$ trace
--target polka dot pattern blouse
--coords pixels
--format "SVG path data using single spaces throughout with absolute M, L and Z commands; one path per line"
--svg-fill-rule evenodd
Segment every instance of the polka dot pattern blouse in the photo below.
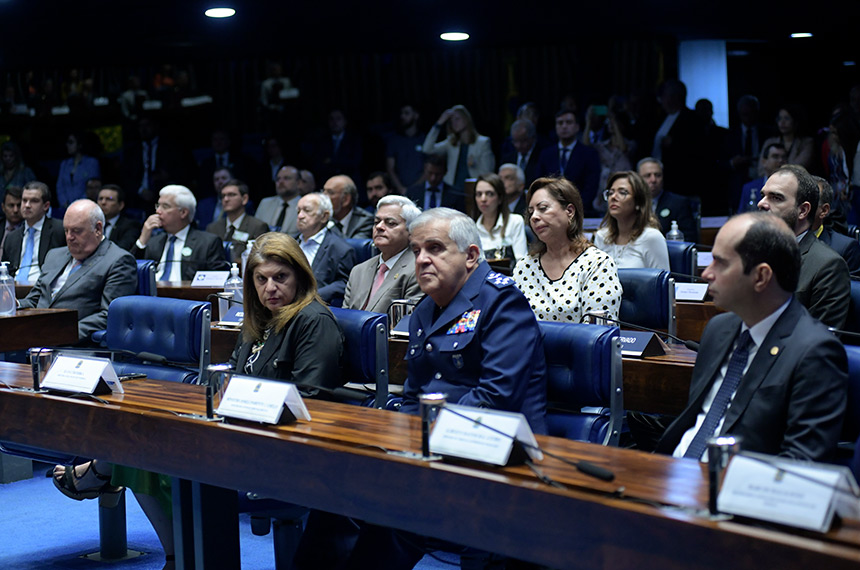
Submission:
M 609 255 L 595 247 L 589 247 L 572 262 L 558 280 L 552 281 L 545 273 L 537 255 L 530 255 L 519 260 L 514 270 L 513 277 L 517 285 L 527 298 L 538 320 L 579 323 L 583 321 L 583 314 L 594 311 L 607 311 L 609 317 L 617 319 L 622 295 L 622 288 L 618 277 L 615 263 Z

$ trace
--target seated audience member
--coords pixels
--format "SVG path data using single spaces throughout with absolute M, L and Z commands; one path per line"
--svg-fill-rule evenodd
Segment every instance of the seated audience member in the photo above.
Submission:
M 86 187 L 86 198 L 96 202 L 98 201 L 98 194 L 102 187 L 102 180 L 99 176 L 98 178 L 91 178 L 87 180 Z
M 475 188 L 475 202 L 479 213 L 476 222 L 484 254 L 489 259 L 509 259 L 513 262 L 527 255 L 527 247 L 523 219 L 520 215 L 510 212 L 504 203 L 505 190 L 503 182 L 499 176 L 491 173 L 478 177 Z
M 216 235 L 190 227 L 190 223 L 194 218 L 196 199 L 187 187 L 176 185 L 168 185 L 160 190 L 156 213 L 148 217 L 131 252 L 139 259 L 150 259 L 158 262 L 156 277 L 157 281 L 177 284 L 192 280 L 197 271 L 229 269 L 222 243 Z M 163 229 L 162 233 L 152 234 L 156 228 Z
M 294 237 L 298 232 L 296 222 L 298 201 L 301 196 L 299 190 L 300 179 L 298 169 L 289 165 L 285 165 L 278 170 L 275 180 L 276 195 L 264 198 L 259 204 L 255 213 L 256 217 L 267 224 L 272 231 L 280 231 Z
M 342 110 L 333 108 L 328 115 L 328 131 L 318 138 L 308 144 L 303 145 L 314 172 L 322 179 L 327 179 L 339 174 L 350 176 L 353 180 L 360 179 L 360 169 L 363 158 L 363 148 L 361 136 L 353 129 L 349 127 L 346 116 Z
M 666 241 L 659 229 L 659 223 L 652 212 L 650 191 L 642 178 L 633 171 L 614 173 L 609 180 L 610 187 L 603 192 L 608 205 L 608 211 L 594 237 L 595 245 L 612 256 L 618 268 L 653 268 L 669 270 L 669 259 Z
M 816 235 L 820 241 L 826 244 L 843 258 L 848 266 L 851 277 L 860 275 L 860 242 L 833 230 L 830 226 L 826 225 L 834 199 L 833 189 L 828 181 L 821 177 L 813 176 L 819 188 L 819 204 L 814 217 L 810 231 Z
M 637 165 L 637 172 L 644 180 L 650 189 L 652 210 L 660 224 L 660 228 L 664 236 L 671 228 L 671 221 L 677 221 L 685 241 L 698 243 L 698 225 L 693 204 L 689 198 L 664 190 L 663 181 L 663 164 L 653 157 L 647 157 L 640 160 Z
M 122 212 L 125 206 L 125 198 L 124 191 L 118 185 L 107 184 L 98 193 L 97 201 L 104 214 L 106 220 L 104 233 L 106 238 L 113 242 L 126 251 L 130 251 L 140 233 L 141 225 L 137 222 L 123 215 Z
M 382 313 L 386 313 L 392 302 L 401 299 L 413 299 L 421 294 L 415 271 L 415 258 L 408 246 L 409 242 L 408 226 L 421 212 L 408 198 L 401 196 L 385 196 L 379 200 L 373 227 L 373 242 L 381 254 L 355 266 L 350 273 L 345 292 L 343 306 L 350 309 L 358 309 Z
M 761 189 L 772 174 L 782 166 L 786 164 L 786 150 L 782 144 L 778 142 L 772 142 L 765 147 L 760 161 L 760 167 L 765 174 L 747 183 L 743 186 L 737 212 L 754 211 L 758 210 L 757 204 L 761 199 Z
M 222 219 L 224 215 L 222 208 L 220 195 L 221 190 L 228 181 L 234 179 L 234 177 L 230 169 L 226 167 L 218 167 L 214 172 L 212 176 L 212 184 L 214 187 L 214 194 L 203 197 L 198 199 L 195 217 L 198 227 L 207 227 L 211 222 Z
M 500 166 L 498 173 L 504 185 L 505 191 L 505 204 L 509 211 L 517 214 L 521 216 L 525 216 L 527 205 L 525 187 L 526 183 L 525 176 L 522 169 L 514 163 L 505 163 Z
M 365 210 L 357 207 L 358 194 L 356 185 L 350 177 L 345 175 L 338 175 L 327 180 L 324 186 L 324 191 L 332 203 L 333 211 L 332 222 L 339 232 L 346 238 L 366 239 L 371 237 L 373 222 L 373 216 Z
M 301 196 L 303 196 L 309 193 L 317 191 L 314 174 L 308 170 L 300 170 L 299 173 L 300 177 L 299 184 L 299 192 Z
M 0 145 L 0 174 L 2 174 L 0 181 L 5 188 L 12 186 L 22 187 L 27 183 L 36 179 L 36 177 L 32 170 L 24 162 L 21 150 L 19 145 L 12 141 L 7 141 Z
M 526 296 L 538 320 L 581 323 L 586 320 L 585 314 L 596 311 L 606 311 L 608 317 L 618 319 L 622 291 L 614 261 L 610 256 L 587 241 L 583 235 L 583 211 L 582 198 L 571 182 L 563 178 L 540 178 L 533 183 L 529 191 L 529 224 L 537 239 L 533 246 L 533 253 L 519 260 L 514 270 L 513 276 L 519 288 Z
M 67 210 L 64 218 L 63 225 L 67 240 L 67 247 L 57 247 L 48 252 L 41 275 L 29 293 L 18 305 L 22 308 L 63 308 L 76 309 L 78 313 L 79 343 L 88 343 L 92 333 L 106 328 L 108 308 L 111 301 L 118 297 L 135 294 L 137 279 L 135 261 L 132 255 L 103 236 L 104 214 L 97 204 L 87 199 L 81 199 L 72 203 Z
M 225 247 L 229 245 L 231 262 L 240 263 L 242 253 L 245 249 L 248 242 L 269 231 L 268 225 L 264 222 L 245 213 L 245 207 L 249 199 L 249 187 L 243 182 L 235 179 L 227 182 L 221 189 L 221 205 L 226 218 L 214 221 L 207 226 L 206 231 L 216 235 L 224 242 Z
M 829 326 L 842 329 L 846 321 L 850 303 L 850 278 L 847 264 L 837 253 L 820 241 L 810 229 L 819 202 L 819 188 L 810 174 L 802 167 L 795 165 L 785 165 L 770 176 L 762 190 L 762 197 L 759 208 L 777 215 L 788 224 L 798 238 L 801 260 L 800 274 L 795 297 L 813 316 Z
M 599 119 L 601 111 L 598 106 L 591 105 L 587 110 L 586 133 L 595 134 L 595 141 L 588 136 L 583 136 L 582 143 L 588 146 L 592 146 L 598 153 L 601 169 L 598 189 L 607 189 L 609 177 L 616 172 L 631 170 L 632 166 L 630 157 L 634 155 L 635 143 L 624 136 L 621 125 L 626 125 L 628 120 L 626 115 L 622 110 L 615 111 L 602 109 L 606 113 L 602 128 L 595 131 L 593 127 L 600 124 Z M 599 194 L 594 197 L 592 205 L 597 212 L 606 213 L 606 203 Z
M 493 172 L 495 161 L 489 138 L 478 133 L 474 125 L 471 114 L 463 105 L 456 105 L 442 113 L 425 138 L 423 149 L 424 155 L 440 155 L 446 158 L 447 170 L 443 181 L 459 192 L 463 192 L 466 179 L 476 177 L 482 174 Z M 447 126 L 447 135 L 444 140 L 437 142 L 442 129 Z
M 378 171 L 370 174 L 367 179 L 366 186 L 366 190 L 369 203 L 366 209 L 373 214 L 376 210 L 378 201 L 384 197 L 393 194 L 397 195 L 390 176 L 385 172 Z
M 780 135 L 766 139 L 762 145 L 765 149 L 772 143 L 781 143 L 787 152 L 786 160 L 788 164 L 801 166 L 808 170 L 816 166 L 814 143 L 812 137 L 803 136 L 805 111 L 798 105 L 787 105 L 780 108 L 776 119 L 777 129 Z
M 231 172 L 228 179 L 237 178 L 253 181 L 257 166 L 254 160 L 237 150 L 232 143 L 230 134 L 226 129 L 218 128 L 211 133 L 211 147 L 212 154 L 201 161 L 199 167 L 199 177 L 196 197 L 198 201 L 204 198 L 211 197 L 217 201 L 219 189 L 213 175 L 217 170 L 227 169 Z
M 392 193 L 405 194 L 407 188 L 421 181 L 423 157 L 422 150 L 425 134 L 419 128 L 419 122 L 420 116 L 416 108 L 409 103 L 401 107 L 399 113 L 399 127 L 397 132 L 391 134 L 386 145 L 386 172 L 390 178 L 390 183 L 386 184 Z M 373 178 L 372 174 L 369 179 Z
M 36 181 L 31 181 L 23 185 L 20 211 L 24 222 L 7 236 L 4 243 L 2 261 L 9 261 L 8 270 L 10 275 L 14 276 L 18 284 L 34 284 L 38 278 L 48 252 L 54 248 L 64 246 L 66 242 L 61 221 L 46 216 L 51 206 L 49 189 L 46 184 Z
M 80 133 L 69 133 L 66 142 L 66 150 L 70 157 L 61 162 L 56 186 L 57 206 L 60 210 L 65 210 L 73 201 L 86 197 L 87 179 L 100 177 L 100 168 L 98 160 L 91 156 L 84 155 L 84 142 Z
M 324 194 L 313 192 L 299 199 L 297 222 L 299 232 L 299 244 L 313 270 L 320 297 L 327 303 L 342 299 L 350 272 L 355 263 L 355 254 L 353 248 L 334 232 L 329 230 L 327 226 L 333 210 L 330 199 Z
M 448 207 L 462 212 L 465 208 L 465 197 L 462 192 L 458 192 L 443 180 L 446 173 L 446 159 L 438 155 L 428 155 L 424 161 L 424 181 L 410 187 L 407 191 L 407 197 L 423 210 L 439 207 Z
M 556 113 L 556 132 L 558 139 L 558 143 L 543 150 L 539 158 L 539 169 L 540 176 L 558 176 L 563 177 L 571 181 L 579 191 L 586 206 L 591 212 L 593 200 L 597 196 L 601 170 L 599 155 L 595 149 L 579 143 L 578 138 L 580 128 L 574 111 L 570 109 L 562 109 Z
M 22 188 L 13 186 L 6 189 L 5 197 L 3 197 L 2 208 L 4 218 L 2 224 L 0 224 L 0 256 L 2 256 L 3 249 L 6 238 L 15 230 L 20 227 L 24 221 L 21 212 L 21 204 Z
M 835 453 L 846 405 L 847 361 L 845 351 L 840 342 L 793 297 L 801 270 L 800 256 L 794 233 L 779 219 L 756 212 L 735 217 L 720 229 L 713 248 L 714 260 L 703 273 L 715 302 L 730 312 L 713 317 L 705 328 L 693 373 L 688 406 L 669 427 L 658 445 L 657 451 L 704 461 L 707 439 L 716 435 L 742 436 L 744 450 L 812 461 L 829 461 Z
M 510 132 L 511 151 L 502 155 L 501 161 L 503 166 L 510 165 L 518 166 L 523 172 L 523 186 L 529 184 L 538 177 L 538 164 L 540 153 L 544 147 L 539 142 L 535 124 L 530 119 L 522 118 L 517 120 L 511 125 Z M 502 167 L 499 167 L 499 174 L 502 175 Z

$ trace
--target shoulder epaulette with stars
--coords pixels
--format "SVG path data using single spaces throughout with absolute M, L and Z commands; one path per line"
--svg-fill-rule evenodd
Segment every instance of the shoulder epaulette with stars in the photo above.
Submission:
M 496 272 L 490 271 L 487 275 L 486 280 L 491 283 L 498 288 L 506 287 L 514 284 L 514 280 L 512 278 Z

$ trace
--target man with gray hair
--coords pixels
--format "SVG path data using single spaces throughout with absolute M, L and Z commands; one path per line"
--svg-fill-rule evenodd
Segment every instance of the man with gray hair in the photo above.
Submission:
M 502 163 L 509 163 L 517 165 L 523 170 L 525 179 L 523 184 L 530 185 L 539 175 L 538 161 L 543 146 L 538 144 L 538 137 L 535 124 L 527 118 L 520 118 L 512 124 L 510 131 L 510 140 L 513 148 L 511 152 L 504 153 L 502 157 Z
M 329 304 L 342 300 L 349 274 L 355 263 L 355 253 L 352 247 L 341 237 L 326 227 L 334 211 L 331 201 L 325 194 L 313 192 L 302 197 L 298 203 L 297 224 L 299 231 L 299 246 L 306 256 L 315 276 L 320 297 Z
M 386 313 L 392 302 L 399 299 L 413 299 L 421 295 L 414 268 L 416 259 L 408 247 L 409 243 L 408 225 L 421 214 L 421 210 L 410 200 L 404 196 L 388 195 L 379 200 L 373 228 L 373 242 L 381 254 L 355 266 L 351 272 L 346 287 L 343 307 L 353 309 L 360 309 L 375 312 Z
M 103 232 L 105 221 L 104 214 L 97 204 L 87 199 L 81 199 L 72 203 L 66 211 L 63 224 L 68 246 L 51 249 L 47 254 L 41 275 L 29 294 L 20 301 L 20 308 L 63 308 L 76 309 L 78 313 L 79 343 L 87 344 L 93 331 L 106 329 L 108 308 L 112 300 L 118 297 L 134 294 L 137 286 L 136 270 L 134 257 L 113 242 L 104 238 Z
M 333 212 L 332 221 L 344 238 L 352 238 L 365 239 L 371 237 L 373 225 L 373 216 L 362 208 L 356 208 L 358 195 L 356 185 L 351 177 L 344 175 L 338 175 L 328 179 L 324 186 L 324 192 L 332 202 Z
M 148 217 L 143 226 L 140 235 L 131 252 L 137 259 L 150 259 L 158 262 L 156 277 L 157 281 L 176 284 L 192 280 L 197 271 L 212 270 L 228 270 L 229 266 L 221 240 L 216 235 L 190 227 L 196 208 L 196 199 L 188 188 L 178 185 L 167 185 L 160 190 L 156 213 Z M 153 233 L 157 229 L 162 229 L 162 233 Z
M 514 163 L 504 163 L 499 168 L 498 173 L 504 185 L 505 191 L 505 202 L 511 213 L 519 214 L 525 218 L 527 207 L 527 201 L 525 193 L 525 175 L 522 169 Z

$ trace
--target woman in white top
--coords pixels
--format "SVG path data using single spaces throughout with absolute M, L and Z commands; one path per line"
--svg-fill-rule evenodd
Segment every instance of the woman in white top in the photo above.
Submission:
M 492 151 L 490 139 L 477 132 L 470 113 L 463 105 L 457 105 L 444 111 L 426 136 L 422 150 L 426 154 L 443 155 L 447 157 L 447 172 L 443 180 L 461 193 L 466 179 L 493 172 L 495 164 L 495 158 Z M 442 128 L 447 126 L 447 137 L 443 140 L 436 143 Z
M 665 239 L 660 230 L 660 225 L 652 211 L 650 190 L 646 183 L 635 171 L 624 171 L 613 174 L 609 180 L 609 188 L 603 192 L 608 205 L 608 211 L 594 237 L 594 241 L 598 248 L 610 254 L 613 258 L 618 268 L 647 268 L 670 269 L 668 251 Z
M 583 203 L 579 192 L 571 182 L 563 178 L 539 178 L 531 185 L 528 195 L 529 223 L 538 241 L 533 246 L 533 252 L 518 261 L 513 274 L 514 280 L 529 302 L 538 320 L 580 323 L 587 321 L 586 314 L 599 311 L 614 319 L 618 318 L 622 292 L 615 265 L 611 257 L 588 242 L 583 235 Z
M 499 176 L 491 173 L 479 176 L 475 188 L 475 201 L 480 214 L 476 221 L 479 235 L 481 239 L 482 248 L 487 259 L 495 259 L 510 258 L 519 259 L 527 255 L 527 249 L 523 218 L 519 214 L 511 213 L 504 203 L 504 184 Z

